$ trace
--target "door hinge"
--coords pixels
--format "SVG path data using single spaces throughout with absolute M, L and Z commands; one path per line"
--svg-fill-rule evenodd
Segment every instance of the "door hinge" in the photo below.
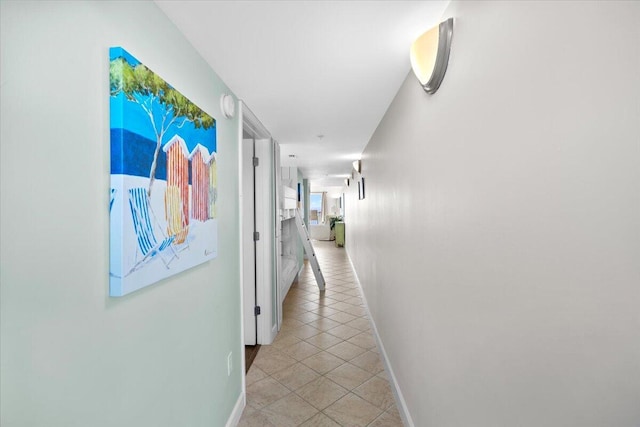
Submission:
M 255 306 L 254 311 L 254 315 L 256 316 L 261 314 L 261 311 L 260 306 Z
M 253 166 L 255 167 L 259 166 L 259 158 L 255 157 L 253 157 Z
M 253 235 L 253 240 L 255 241 L 259 241 L 260 239 L 260 233 L 258 232 L 254 232 Z

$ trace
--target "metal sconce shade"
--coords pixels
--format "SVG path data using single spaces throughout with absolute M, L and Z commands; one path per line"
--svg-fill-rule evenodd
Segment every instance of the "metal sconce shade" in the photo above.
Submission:
M 357 160 L 353 162 L 353 168 L 356 172 L 360 173 L 361 171 L 361 161 L 359 160 Z
M 437 91 L 443 79 L 446 72 L 449 58 L 453 28 L 453 17 L 445 21 L 421 35 L 411 46 L 410 57 L 413 71 L 427 93 L 433 94 Z

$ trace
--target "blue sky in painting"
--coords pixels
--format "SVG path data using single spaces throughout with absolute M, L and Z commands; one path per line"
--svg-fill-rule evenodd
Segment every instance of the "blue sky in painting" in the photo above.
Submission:
M 149 117 L 137 103 L 128 100 L 122 93 L 110 99 L 111 117 L 111 130 L 122 129 L 134 133 L 155 142 L 156 137 Z M 198 143 L 204 146 L 212 153 L 217 151 L 216 126 L 207 130 L 197 128 L 190 122 L 179 119 L 165 132 L 162 142 L 162 146 L 176 134 L 185 140 L 188 150 L 192 151 Z M 125 50 L 119 47 L 110 48 L 110 60 L 122 57 L 133 66 L 141 63 Z M 163 109 L 161 105 L 155 103 L 153 109 L 158 125 Z

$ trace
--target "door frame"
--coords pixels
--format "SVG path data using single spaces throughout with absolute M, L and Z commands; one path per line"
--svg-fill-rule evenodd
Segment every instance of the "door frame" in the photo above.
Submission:
M 257 335 L 258 326 L 257 317 L 253 312 L 254 307 L 257 306 L 256 255 L 256 244 L 251 237 L 255 229 L 255 170 L 252 159 L 255 155 L 255 139 L 243 133 L 243 137 L 241 145 L 241 169 L 240 174 L 242 178 L 241 185 L 240 207 L 241 229 L 241 243 L 242 297 L 243 337 L 244 345 L 254 345 L 258 344 Z
M 277 281 L 277 269 L 275 263 L 275 230 L 273 226 L 276 206 L 274 199 L 275 183 L 272 178 L 275 167 L 274 163 L 273 148 L 275 143 L 268 131 L 242 100 L 239 104 L 240 121 L 242 125 L 239 138 L 240 150 L 239 162 L 240 166 L 239 175 L 240 208 L 244 207 L 244 197 L 254 197 L 253 195 L 243 195 L 244 157 L 244 145 L 243 140 L 247 137 L 254 139 L 255 156 L 259 158 L 259 165 L 255 170 L 255 214 L 254 221 L 256 225 L 255 230 L 260 233 L 260 238 L 256 243 L 255 269 L 256 279 L 255 303 L 260 307 L 261 311 L 257 318 L 257 344 L 272 344 L 279 327 L 277 312 L 275 326 L 273 322 L 273 290 Z M 240 245 L 242 305 L 243 320 L 242 337 L 244 342 L 244 321 L 247 308 L 245 301 L 244 253 L 245 249 L 244 220 L 240 213 Z M 253 299 L 253 294 L 248 296 Z

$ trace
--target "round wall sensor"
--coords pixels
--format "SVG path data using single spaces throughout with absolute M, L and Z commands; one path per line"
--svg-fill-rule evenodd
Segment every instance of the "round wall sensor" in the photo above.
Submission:
M 234 100 L 232 96 L 228 94 L 223 94 L 220 99 L 220 104 L 223 115 L 227 118 L 233 118 L 235 113 L 235 104 Z

